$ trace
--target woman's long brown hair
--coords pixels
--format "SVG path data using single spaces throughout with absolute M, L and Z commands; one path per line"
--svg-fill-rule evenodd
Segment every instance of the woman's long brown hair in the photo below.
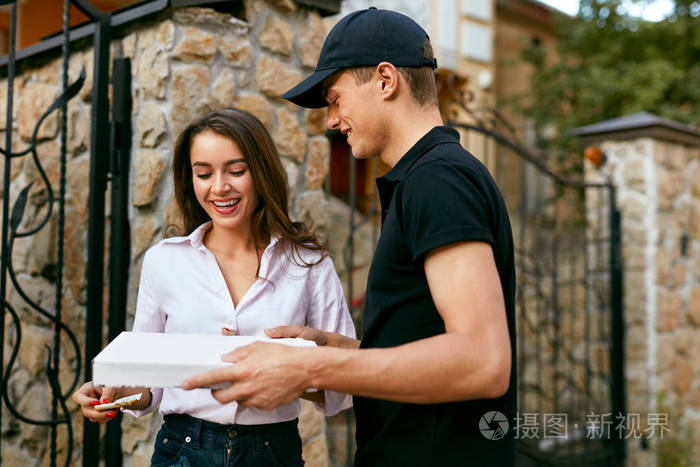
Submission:
M 185 232 L 189 234 L 203 223 L 211 219 L 199 203 L 194 194 L 190 156 L 192 144 L 197 135 L 210 131 L 231 139 L 235 142 L 245 158 L 259 201 L 251 220 L 251 230 L 258 250 L 262 251 L 273 234 L 291 243 L 293 250 L 293 259 L 298 265 L 310 266 L 317 264 L 328 254 L 326 248 L 302 222 L 293 222 L 288 216 L 288 189 L 286 172 L 281 164 L 277 150 L 268 132 L 256 117 L 245 111 L 233 108 L 226 108 L 213 111 L 190 123 L 179 136 L 175 145 L 173 167 L 175 199 L 182 213 Z M 307 263 L 299 253 L 300 247 L 322 252 L 319 262 Z

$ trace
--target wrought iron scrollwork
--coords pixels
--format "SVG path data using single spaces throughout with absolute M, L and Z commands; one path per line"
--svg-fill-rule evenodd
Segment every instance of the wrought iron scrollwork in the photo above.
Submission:
M 53 314 L 43 308 L 31 298 L 19 282 L 11 258 L 15 239 L 32 235 L 44 228 L 53 214 L 55 198 L 51 184 L 41 164 L 36 151 L 38 130 L 46 118 L 53 112 L 64 107 L 70 99 L 77 95 L 84 83 L 86 74 L 83 68 L 78 79 L 63 92 L 44 113 L 35 126 L 29 147 L 19 152 L 0 151 L 6 157 L 15 158 L 24 156 L 30 153 L 41 178 L 45 184 L 48 194 L 48 207 L 43 218 L 35 227 L 20 233 L 19 228 L 24 215 L 29 193 L 34 181 L 23 188 L 14 203 L 9 225 L 8 258 L 3 260 L 10 279 L 20 297 L 32 308 L 54 324 L 57 333 L 64 332 L 69 339 L 75 351 L 75 375 L 71 384 L 67 391 L 62 393 L 58 376 L 58 367 L 54 359 L 55 353 L 60 349 L 47 347 L 47 376 L 53 399 L 60 404 L 63 417 L 44 420 L 31 419 L 21 414 L 10 399 L 8 386 L 21 342 L 21 323 L 17 312 L 4 298 L 0 298 L 5 309 L 11 314 L 16 333 L 13 349 L 2 379 L 1 387 L 3 399 L 7 408 L 17 419 L 29 424 L 54 426 L 65 424 L 68 430 L 68 445 L 66 465 L 70 463 L 74 441 L 71 419 L 65 401 L 75 389 L 79 381 L 82 366 L 80 346 L 73 332 Z M 6 178 L 11 175 L 6 173 Z M 59 291 L 56 298 L 60 297 Z
M 86 73 L 84 68 L 73 84 L 67 84 L 68 46 L 68 9 L 70 1 L 66 0 L 64 6 L 63 91 L 59 96 L 44 112 L 36 123 L 28 146 L 20 151 L 12 152 L 11 147 L 12 117 L 12 100 L 14 73 L 14 48 L 16 24 L 16 1 L 12 6 L 10 58 L 8 65 L 8 110 L 6 147 L 0 151 L 5 158 L 4 213 L 7 225 L 3 225 L 3 236 L 2 275 L 7 274 L 19 297 L 32 309 L 44 317 L 53 325 L 54 331 L 53 347 L 46 345 L 46 375 L 51 394 L 52 407 L 50 419 L 37 419 L 23 415 L 11 399 L 9 385 L 22 340 L 22 329 L 20 317 L 14 307 L 6 300 L 5 277 L 2 278 L 2 293 L 0 297 L 0 306 L 10 314 L 15 331 L 15 336 L 10 357 L 3 373 L 0 388 L 5 405 L 11 414 L 23 423 L 51 427 L 50 452 L 50 465 L 56 465 L 56 430 L 59 425 L 66 425 L 67 435 L 66 466 L 70 464 L 73 455 L 74 435 L 70 413 L 66 405 L 66 400 L 78 385 L 82 366 L 80 346 L 75 335 L 61 319 L 62 296 L 63 238 L 64 205 L 65 197 L 66 133 L 67 123 L 66 110 L 68 101 L 75 97 L 85 83 Z M 58 240 L 56 274 L 56 302 L 53 314 L 30 297 L 19 281 L 11 258 L 16 239 L 31 236 L 45 228 L 54 213 L 58 209 Z M 30 154 L 38 173 L 38 177 L 44 184 L 48 199 L 45 203 L 47 207 L 43 216 L 36 225 L 23 231 L 19 230 L 25 214 L 30 191 L 37 179 L 33 180 L 20 191 L 12 206 L 11 214 L 7 216 L 7 205 L 9 198 L 10 161 Z M 59 188 L 58 195 L 54 195 L 54 190 L 37 154 L 39 128 L 50 115 L 58 110 L 62 110 L 61 127 L 61 155 Z M 74 375 L 69 388 L 63 392 L 59 378 L 60 333 L 65 333 L 74 351 Z M 61 416 L 57 415 L 60 405 Z

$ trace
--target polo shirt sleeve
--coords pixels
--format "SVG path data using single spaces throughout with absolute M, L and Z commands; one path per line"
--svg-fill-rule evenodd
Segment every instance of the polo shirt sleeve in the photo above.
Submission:
M 400 216 L 403 236 L 411 251 L 414 262 L 421 262 L 429 251 L 439 247 L 462 241 L 482 241 L 494 245 L 495 239 L 489 227 L 488 202 L 475 183 L 473 174 L 468 173 L 466 169 L 453 166 L 440 158 L 417 167 L 409 173 L 404 181 L 399 202 L 401 211 Z

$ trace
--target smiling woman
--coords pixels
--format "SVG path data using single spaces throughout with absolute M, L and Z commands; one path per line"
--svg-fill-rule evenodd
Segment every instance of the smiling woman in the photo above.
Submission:
M 176 142 L 173 163 L 175 198 L 183 214 L 186 236 L 167 238 L 147 251 L 143 261 L 133 331 L 144 332 L 264 336 L 278 326 L 292 326 L 302 336 L 305 325 L 354 338 L 354 328 L 334 266 L 324 247 L 302 223 L 292 222 L 287 213 L 288 200 L 286 176 L 271 138 L 261 122 L 248 112 L 230 108 L 211 112 L 188 125 Z M 82 408 L 83 415 L 94 422 L 104 423 L 112 419 L 117 412 L 98 412 L 93 407 L 98 403 L 141 392 L 142 398 L 130 413 L 137 416 L 147 413 L 159 404 L 165 421 L 158 435 L 152 461 L 154 466 L 183 462 L 192 465 L 303 465 L 301 442 L 297 428 L 300 405 L 299 397 L 311 400 L 327 416 L 350 406 L 350 396 L 330 391 L 298 394 L 295 399 L 273 410 L 260 410 L 241 401 L 222 406 L 208 390 L 188 391 L 178 388 L 96 388 L 89 381 L 72 397 Z

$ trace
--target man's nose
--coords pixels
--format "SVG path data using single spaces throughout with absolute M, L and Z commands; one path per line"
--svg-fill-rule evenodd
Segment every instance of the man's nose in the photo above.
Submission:
M 327 120 L 326 124 L 328 129 L 333 130 L 339 128 L 340 119 L 339 118 L 336 111 L 333 106 L 329 106 L 327 114 Z

